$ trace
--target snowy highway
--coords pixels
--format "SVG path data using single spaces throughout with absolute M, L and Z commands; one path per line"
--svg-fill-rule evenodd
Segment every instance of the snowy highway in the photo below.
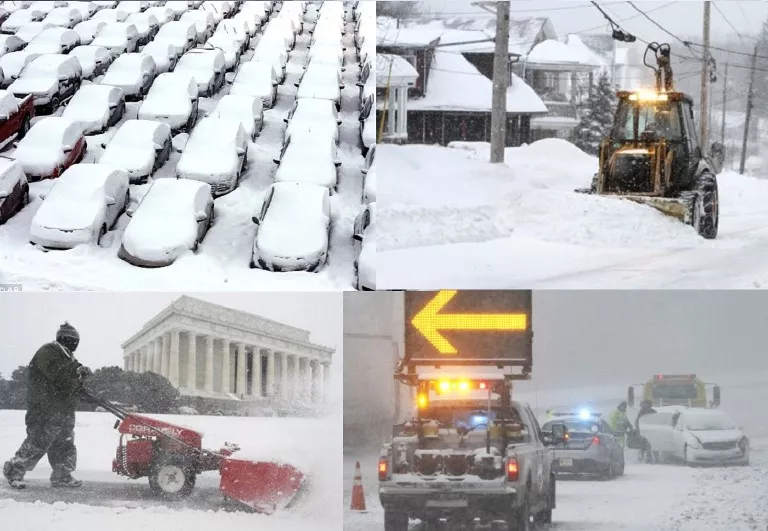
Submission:
M 422 146 L 382 147 L 384 171 L 393 178 L 384 181 L 379 237 L 379 277 L 383 288 L 426 289 L 448 288 L 608 288 L 639 289 L 648 288 L 759 288 L 768 286 L 768 181 L 727 171 L 719 175 L 721 218 L 718 239 L 710 241 L 700 238 L 693 229 L 648 207 L 621 200 L 575 194 L 573 189 L 587 186 L 597 167 L 597 161 L 563 140 L 543 140 L 528 146 L 507 149 L 505 166 L 487 164 L 488 144 L 460 144 L 447 148 Z

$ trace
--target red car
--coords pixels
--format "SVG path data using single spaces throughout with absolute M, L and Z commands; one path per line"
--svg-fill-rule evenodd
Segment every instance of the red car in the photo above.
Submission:
M 53 116 L 44 118 L 32 126 L 23 140 L 18 143 L 15 150 L 11 156 L 20 162 L 28 179 L 32 181 L 58 177 L 68 168 L 82 160 L 86 150 L 86 141 L 79 123 L 66 118 Z
M 15 214 L 23 209 L 29 202 L 29 186 L 26 177 L 20 164 L 16 161 L 6 157 L 0 156 L 0 226 L 8 220 Z
M 19 140 L 25 136 L 30 127 L 31 119 L 35 116 L 34 103 L 31 94 L 22 98 L 18 98 L 12 93 L 6 90 L 0 90 L 0 149 L 4 148 L 6 145 L 15 140 Z

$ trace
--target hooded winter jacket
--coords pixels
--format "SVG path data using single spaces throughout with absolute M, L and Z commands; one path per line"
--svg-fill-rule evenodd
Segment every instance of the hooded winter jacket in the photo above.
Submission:
M 36 352 L 28 368 L 28 380 L 27 395 L 28 409 L 35 409 L 65 411 L 72 411 L 76 409 L 78 394 L 81 387 L 81 381 L 77 373 L 78 368 L 82 366 L 68 349 L 58 342 L 52 342 L 44 345 Z

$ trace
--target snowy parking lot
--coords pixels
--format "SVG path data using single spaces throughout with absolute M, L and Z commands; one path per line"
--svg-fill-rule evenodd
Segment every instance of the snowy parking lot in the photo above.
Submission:
M 356 243 L 353 239 L 353 224 L 363 209 L 363 155 L 360 144 L 361 89 L 358 85 L 360 68 L 356 37 L 357 17 L 351 2 L 326 2 L 329 13 L 339 13 L 339 37 L 345 49 L 339 117 L 338 186 L 330 191 L 330 232 L 320 239 L 329 241 L 324 250 L 318 251 L 319 261 L 315 271 L 271 271 L 252 267 L 257 226 L 252 219 L 262 213 L 262 202 L 274 181 L 283 143 L 287 116 L 296 101 L 299 81 L 309 84 L 312 80 L 302 80 L 314 24 L 323 17 L 322 2 L 285 2 L 294 5 L 285 11 L 298 8 L 303 26 L 296 27 L 295 48 L 288 52 L 285 80 L 278 86 L 274 107 L 263 109 L 263 128 L 254 141 L 248 141 L 245 168 L 234 191 L 215 198 L 212 224 L 197 248 L 186 250 L 170 266 L 150 269 L 134 266 L 118 258 L 125 230 L 131 219 L 124 211 L 97 246 L 95 242 L 76 246 L 70 250 L 44 251 L 30 243 L 30 227 L 45 197 L 58 180 L 52 179 L 30 183 L 30 203 L 0 227 L 0 283 L 22 284 L 24 290 L 168 290 L 194 287 L 201 290 L 321 290 L 352 289 L 356 287 Z M 130 201 L 125 209 L 135 211 L 155 179 L 175 179 L 188 135 L 182 132 L 175 136 L 169 158 L 145 184 L 130 184 Z M 118 130 L 126 121 L 137 118 L 141 102 L 128 102 L 121 119 L 103 133 L 86 137 L 87 147 L 81 163 L 97 163 Z M 304 248 L 313 230 L 298 228 L 292 218 L 302 219 L 304 204 L 297 203 L 284 215 L 285 227 L 277 239 L 288 243 L 280 248 Z M 271 24 L 285 28 L 278 5 L 269 18 L 254 34 L 239 60 L 241 68 L 249 63 L 259 51 L 259 42 Z M 229 91 L 238 69 L 228 71 L 223 86 L 212 95 L 199 97 L 198 125 Z M 242 2 L 207 2 L 194 8 L 173 5 L 177 16 L 192 9 L 216 11 L 211 5 L 234 5 Z M 225 18 L 220 22 L 207 18 L 226 27 L 218 32 L 213 42 L 227 35 L 232 18 Z M 304 170 L 310 174 L 314 171 L 313 160 L 303 160 Z M 3 156 L 14 157 L 14 147 L 10 143 Z M 38 116 L 32 120 L 32 128 L 45 118 Z M 65 111 L 65 105 L 54 111 L 57 117 Z M 211 163 L 210 154 L 202 162 Z M 102 18 L 107 9 L 97 12 Z
M 649 207 L 617 199 L 576 194 L 573 189 L 588 187 L 598 161 L 564 140 L 550 139 L 506 151 L 505 165 L 488 164 L 489 145 L 456 143 L 449 147 L 415 145 L 379 147 L 385 179 L 380 217 L 378 266 L 379 286 L 385 289 L 437 289 L 624 288 L 758 288 L 767 286 L 768 180 L 725 171 L 717 177 L 720 191 L 720 231 L 717 240 L 703 240 L 694 229 Z

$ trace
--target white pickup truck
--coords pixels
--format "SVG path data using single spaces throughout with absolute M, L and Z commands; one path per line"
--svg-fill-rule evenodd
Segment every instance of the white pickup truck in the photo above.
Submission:
M 479 520 L 481 524 L 504 520 L 508 530 L 527 530 L 534 524 L 550 523 L 555 506 L 556 481 L 552 466 L 552 453 L 548 446 L 565 439 L 565 425 L 555 425 L 552 433 L 543 434 L 533 413 L 527 404 L 511 401 L 507 407 L 495 403 L 488 414 L 488 403 L 469 404 L 465 401 L 461 404 L 439 404 L 422 411 L 419 418 L 396 427 L 396 435 L 383 447 L 379 465 L 379 497 L 385 512 L 385 531 L 407 531 L 409 518 L 422 519 L 428 530 L 436 529 L 442 518 L 459 525 Z

